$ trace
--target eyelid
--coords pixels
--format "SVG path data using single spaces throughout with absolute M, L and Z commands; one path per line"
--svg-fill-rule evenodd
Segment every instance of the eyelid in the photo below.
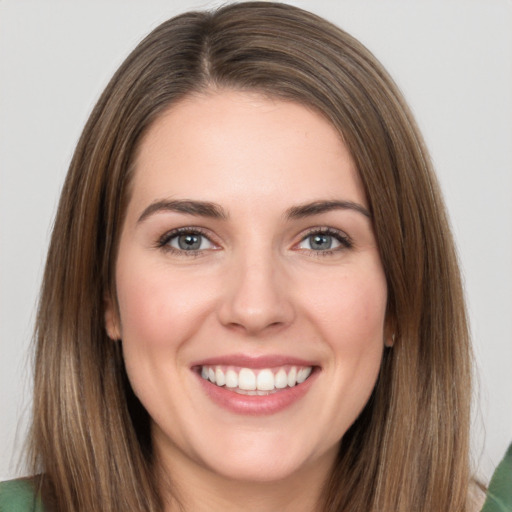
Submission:
M 155 246 L 159 249 L 179 255 L 190 256 L 197 256 L 207 251 L 219 249 L 219 244 L 214 239 L 211 232 L 200 227 L 194 226 L 182 226 L 184 227 L 175 228 L 167 231 L 157 239 Z M 186 234 L 192 234 L 199 235 L 205 238 L 214 246 L 213 248 L 193 250 L 183 250 L 170 246 L 169 242 L 174 238 Z
M 208 251 L 220 249 L 220 244 L 214 239 L 216 238 L 210 231 L 198 226 L 181 226 L 167 231 L 156 240 L 155 247 L 162 250 L 184 256 L 198 256 Z M 316 256 L 333 254 L 353 247 L 353 243 L 349 236 L 343 231 L 327 226 L 317 226 L 309 228 L 301 233 L 299 241 L 294 244 L 292 249 L 308 252 Z M 192 250 L 184 250 L 173 247 L 168 244 L 172 239 L 183 234 L 195 234 L 204 237 L 214 246 L 213 248 Z M 318 250 L 297 247 L 309 237 L 316 234 L 319 234 L 331 236 L 338 241 L 340 245 L 332 249 Z
M 343 231 L 331 227 L 323 226 L 318 226 L 316 227 L 308 228 L 305 232 L 301 233 L 299 241 L 293 247 L 302 251 L 306 251 L 315 255 L 327 255 L 339 252 L 353 247 L 353 243 L 350 237 Z M 309 237 L 316 234 L 332 236 L 339 242 L 340 246 L 332 249 L 321 250 L 307 249 L 302 249 L 297 247 Z

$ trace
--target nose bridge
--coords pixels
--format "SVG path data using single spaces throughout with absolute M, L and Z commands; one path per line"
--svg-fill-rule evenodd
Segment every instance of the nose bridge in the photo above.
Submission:
M 233 254 L 232 268 L 230 268 L 220 312 L 222 324 L 243 328 L 247 333 L 256 334 L 269 327 L 283 326 L 290 322 L 293 317 L 293 307 L 288 293 L 286 273 L 279 256 L 270 244 L 258 244 L 258 248 L 248 243 Z

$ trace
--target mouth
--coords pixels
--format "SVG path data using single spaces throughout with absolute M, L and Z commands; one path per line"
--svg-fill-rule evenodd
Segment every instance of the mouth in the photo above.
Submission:
M 277 393 L 297 386 L 305 382 L 312 374 L 314 367 L 310 366 L 285 365 L 276 367 L 262 368 L 255 369 L 246 367 L 219 365 L 202 365 L 196 368 L 201 378 L 220 388 L 224 388 L 237 394 L 251 396 L 265 396 Z
M 309 360 L 300 359 L 286 355 L 270 355 L 250 356 L 242 354 L 231 354 L 223 356 L 214 357 L 194 362 L 191 366 L 191 370 L 196 376 L 201 388 L 210 401 L 222 408 L 238 415 L 268 415 L 278 413 L 292 407 L 296 404 L 300 403 L 314 385 L 321 373 L 321 367 Z

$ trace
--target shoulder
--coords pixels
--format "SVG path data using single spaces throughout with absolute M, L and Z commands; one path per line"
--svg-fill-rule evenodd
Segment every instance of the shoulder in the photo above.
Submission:
M 480 484 L 476 481 L 473 481 L 469 487 L 468 500 L 468 512 L 480 512 L 484 504 L 486 497 L 485 488 Z
M 35 490 L 33 480 L 29 478 L 23 478 L 4 482 L 0 482 L 0 512 L 43 512 L 42 504 Z

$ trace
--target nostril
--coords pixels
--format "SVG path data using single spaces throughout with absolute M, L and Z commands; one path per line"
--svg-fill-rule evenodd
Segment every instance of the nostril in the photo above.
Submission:
M 261 256 L 258 262 L 254 261 L 255 256 L 252 254 L 246 257 L 252 261 L 245 261 L 233 266 L 233 271 L 226 279 L 220 300 L 218 312 L 219 320 L 224 326 L 243 331 L 250 334 L 255 334 L 269 329 L 275 330 L 289 324 L 294 319 L 294 310 L 288 286 L 282 280 L 282 275 L 278 271 L 275 260 L 269 257 L 263 262 Z
M 273 332 L 281 328 L 287 324 L 279 321 L 268 323 L 264 323 L 248 322 L 246 321 L 241 323 L 235 322 L 231 322 L 224 325 L 231 330 L 249 335 L 257 335 L 263 332 L 271 331 Z
M 257 333 L 266 330 L 274 330 L 282 327 L 290 323 L 293 317 L 292 308 L 276 304 L 271 307 L 264 305 L 258 308 L 252 307 L 245 307 L 241 304 L 232 303 L 225 304 L 220 308 L 219 315 L 220 322 L 225 326 L 232 329 L 245 331 L 249 333 Z

